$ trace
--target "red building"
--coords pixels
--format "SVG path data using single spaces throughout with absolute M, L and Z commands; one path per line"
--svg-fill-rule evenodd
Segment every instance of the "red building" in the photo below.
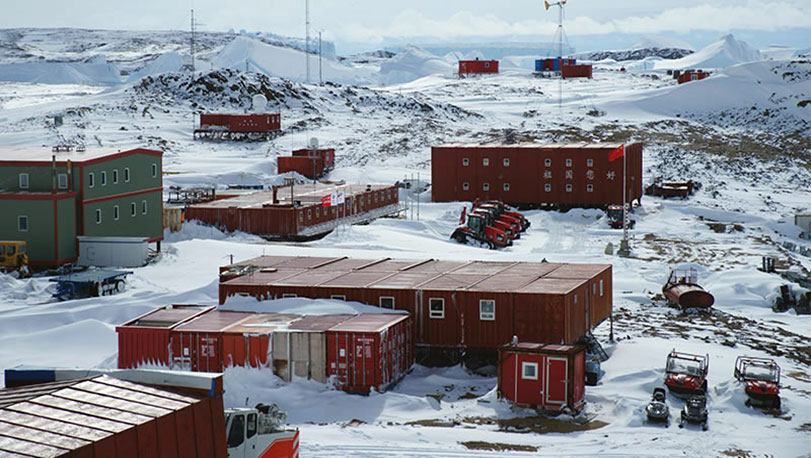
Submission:
M 367 223 L 377 218 L 396 214 L 400 211 L 398 189 L 392 185 L 360 185 L 346 184 L 341 185 L 316 183 L 276 187 L 270 190 L 259 191 L 219 200 L 192 205 L 185 209 L 185 220 L 195 219 L 227 231 L 241 231 L 262 236 L 269 239 L 306 239 L 321 236 L 331 231 L 340 224 L 352 224 Z
M 499 348 L 498 381 L 498 397 L 510 400 L 516 405 L 551 411 L 560 411 L 567 408 L 578 412 L 585 403 L 585 347 L 577 345 L 549 345 L 522 342 L 514 344 L 508 344 Z
M 432 201 L 437 202 L 468 201 L 498 199 L 513 205 L 534 207 L 551 206 L 560 208 L 581 207 L 602 207 L 623 202 L 623 157 L 616 153 L 621 144 L 534 144 L 529 143 L 510 145 L 452 144 L 432 147 Z M 642 197 L 642 143 L 632 143 L 624 146 L 627 192 L 627 203 Z
M 479 60 L 478 58 L 474 60 L 459 60 L 458 65 L 458 72 L 460 76 L 476 74 L 495 74 L 499 73 L 499 60 Z
M 277 173 L 281 174 L 294 171 L 310 179 L 315 179 L 320 178 L 325 174 L 334 168 L 335 153 L 334 149 L 300 149 L 292 152 L 292 156 L 281 156 L 277 158 Z
M 570 78 L 592 78 L 593 69 L 591 65 L 587 64 L 569 65 L 564 64 L 561 68 L 561 77 L 565 79 Z
M 572 344 L 611 315 L 612 303 L 612 273 L 610 265 L 472 261 L 464 262 L 428 260 L 414 261 L 385 259 L 371 260 L 339 258 L 264 256 L 221 268 L 220 303 L 235 295 L 249 295 L 261 300 L 288 297 L 328 298 L 359 302 L 380 307 L 408 311 L 414 318 L 414 339 L 420 351 L 429 356 L 456 355 L 463 351 L 472 357 L 479 353 L 485 357 L 494 356 L 496 349 L 516 336 L 527 341 Z
M 680 73 L 677 80 L 679 85 L 687 82 L 701 80 L 709 77 L 711 73 L 700 70 L 686 70 L 682 73 Z
M 137 368 L 144 365 L 158 365 L 176 370 L 199 372 L 220 372 L 231 366 L 271 368 L 282 379 L 290 381 L 295 375 L 325 383 L 329 380 L 344 391 L 367 393 L 372 389 L 382 391 L 398 381 L 410 370 L 415 361 L 412 316 L 400 313 L 376 314 L 303 316 L 291 314 L 266 314 L 221 310 L 209 307 L 175 306 L 156 310 L 118 327 L 119 345 L 118 367 L 122 369 Z M 168 329 L 166 333 L 156 333 L 153 329 L 161 325 Z
M 266 140 L 281 134 L 280 113 L 248 114 L 220 114 L 202 113 L 200 117 L 200 126 L 194 130 L 194 139 L 203 138 L 217 140 Z

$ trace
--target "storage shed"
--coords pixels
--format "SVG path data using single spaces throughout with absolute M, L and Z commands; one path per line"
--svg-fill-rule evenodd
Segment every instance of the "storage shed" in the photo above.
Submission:
M 432 201 L 437 202 L 488 200 L 500 200 L 513 205 L 529 207 L 602 207 L 623 202 L 623 174 L 626 181 L 627 203 L 642 197 L 642 143 L 624 144 L 625 175 L 623 171 L 623 156 L 616 153 L 621 144 L 610 143 L 590 144 L 586 143 L 556 144 L 525 143 L 512 145 L 452 144 L 432 147 Z
M 369 260 L 345 258 L 264 256 L 221 268 L 220 303 L 235 295 L 249 295 L 261 300 L 287 297 L 330 298 L 359 302 L 380 307 L 408 311 L 414 318 L 413 337 L 423 356 L 451 350 L 473 356 L 478 350 L 494 358 L 496 349 L 516 335 L 523 340 L 550 343 L 572 344 L 611 315 L 612 306 L 612 271 L 610 265 L 472 261 L 466 262 L 427 260 L 414 261 L 388 259 Z
M 461 76 L 477 74 L 495 74 L 499 73 L 499 60 L 479 60 L 478 58 L 474 60 L 459 60 L 458 65 L 458 74 Z
M 112 372 L 108 375 L 98 375 L 85 370 L 66 379 L 54 370 L 19 371 L 6 370 L 6 378 L 19 386 L 0 390 L 0 457 L 110 457 L 127 458 L 158 457 L 177 458 L 186 457 L 227 458 L 222 392 L 222 376 L 218 374 L 192 374 Z M 31 384 L 43 381 L 43 376 L 48 383 Z
M 678 74 L 677 78 L 678 84 L 682 84 L 688 82 L 700 80 L 710 77 L 710 73 L 705 71 L 699 70 L 688 69 Z
M 78 264 L 82 266 L 107 267 L 140 267 L 146 265 L 148 258 L 148 240 L 138 237 L 82 236 L 78 236 L 79 252 Z
M 516 341 L 499 348 L 498 369 L 498 396 L 509 400 L 517 405 L 548 411 L 560 411 L 567 408 L 575 412 L 580 410 L 585 404 L 585 347 L 578 345 L 549 345 Z
M 371 185 L 310 183 L 301 185 L 292 185 L 254 192 L 230 198 L 192 205 L 186 208 L 185 215 L 186 220 L 196 219 L 206 224 L 213 225 L 225 231 L 241 231 L 258 235 L 270 239 L 282 239 L 301 240 L 325 235 L 341 224 L 358 224 L 367 223 L 377 218 L 396 214 L 400 211 L 398 189 L 392 185 Z

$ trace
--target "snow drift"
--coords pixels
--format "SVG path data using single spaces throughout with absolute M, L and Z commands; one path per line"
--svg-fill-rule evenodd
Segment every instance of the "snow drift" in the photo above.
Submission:
M 763 59 L 760 52 L 750 47 L 747 43 L 738 40 L 731 34 L 727 34 L 719 40 L 692 54 L 684 57 L 680 59 L 657 62 L 655 69 L 720 68 L 728 67 L 737 64 L 764 60 Z

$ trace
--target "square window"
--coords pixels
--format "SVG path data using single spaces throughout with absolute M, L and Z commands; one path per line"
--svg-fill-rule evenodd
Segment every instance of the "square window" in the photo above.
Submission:
M 125 182 L 129 182 L 130 180 L 130 170 L 129 168 L 125 168 L 124 171 L 124 180 Z
M 19 187 L 22 189 L 28 189 L 29 187 L 29 174 L 27 173 L 20 173 L 19 176 Z
M 593 165 L 593 159 L 587 159 L 587 167 L 592 167 Z
M 510 191 L 510 184 L 508 183 L 504 183 L 503 186 L 504 191 Z
M 526 362 L 522 362 L 522 379 L 538 380 L 538 363 Z
M 469 166 L 469 159 L 467 158 L 463 158 L 462 161 L 462 165 L 465 166 Z
M 152 177 L 155 178 L 157 177 L 157 164 L 153 163 L 151 166 Z
M 429 317 L 433 319 L 444 319 L 444 299 L 440 298 L 429 298 Z
M 147 213 L 147 202 L 146 200 L 142 200 L 142 214 L 146 215 Z
M 117 169 L 113 169 L 112 176 L 112 180 L 113 184 L 117 184 L 118 182 L 119 176 L 118 171 Z
M 131 205 L 131 216 L 135 217 L 137 213 L 137 207 L 135 202 L 132 202 Z
M 469 183 L 466 182 L 462 184 L 462 187 L 464 191 L 468 191 L 469 189 Z
M 346 300 L 346 296 L 344 295 L 331 295 L 330 298 L 334 300 Z
M 28 222 L 28 216 L 23 215 L 19 215 L 21 216 L 18 216 L 18 231 L 23 232 L 27 232 L 29 227 Z
M 591 184 L 587 184 L 587 192 L 593 192 L 593 185 Z
M 568 158 L 567 157 L 565 164 L 566 162 L 566 167 L 571 167 L 572 165 L 572 159 Z
M 485 299 L 480 301 L 480 320 L 491 321 L 495 320 L 495 300 Z
M 551 167 L 552 163 L 551 159 L 550 158 L 546 158 L 544 162 L 545 167 Z
M 57 178 L 58 184 L 58 188 L 61 189 L 67 189 L 68 187 L 68 175 L 66 174 L 58 174 Z
M 100 184 L 103 186 L 107 185 L 106 184 L 106 171 L 102 171 L 100 175 Z
M 379 305 L 381 308 L 394 309 L 395 307 L 395 301 L 394 297 L 386 296 L 381 296 L 379 299 Z
M 551 188 L 552 190 L 551 184 L 546 183 L 544 187 L 545 192 L 551 192 Z
M 483 183 L 482 188 L 483 186 L 483 191 L 489 191 L 490 188 L 489 183 Z
M 570 184 L 566 184 L 566 192 L 572 192 L 572 185 Z
M 95 183 L 94 182 L 94 173 L 90 172 L 88 174 L 88 186 L 89 188 L 93 188 Z
M 96 223 L 99 224 L 102 222 L 102 213 L 101 209 L 96 209 L 95 212 L 96 219 Z
M 117 205 L 113 206 L 114 220 L 118 220 L 119 218 L 119 206 Z
M 482 161 L 482 165 L 485 166 L 489 166 L 489 158 L 483 158 Z
M 510 159 L 508 158 L 504 158 L 503 160 L 503 164 L 506 168 L 507 167 L 510 165 Z

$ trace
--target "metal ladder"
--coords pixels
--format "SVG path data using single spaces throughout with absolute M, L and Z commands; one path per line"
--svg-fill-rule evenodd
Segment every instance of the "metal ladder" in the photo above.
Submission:
M 585 345 L 587 349 L 587 353 L 596 355 L 600 359 L 600 363 L 601 362 L 607 361 L 609 357 L 597 339 L 593 335 L 591 331 L 587 331 L 585 335 L 580 339 L 581 343 Z

